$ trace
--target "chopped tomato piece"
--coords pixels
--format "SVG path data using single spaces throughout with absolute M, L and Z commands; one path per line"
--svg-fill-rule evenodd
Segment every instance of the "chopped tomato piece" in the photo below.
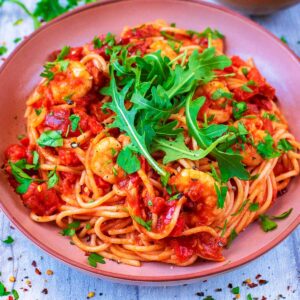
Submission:
M 46 116 L 44 123 L 45 126 L 51 128 L 49 129 L 57 130 L 61 130 L 64 135 L 65 135 L 68 130 L 68 126 L 70 126 L 70 122 L 69 118 L 70 114 L 70 111 L 65 109 L 54 109 L 48 114 Z
M 75 166 L 80 164 L 81 163 L 73 149 L 58 149 L 59 159 L 60 164 L 67 166 Z
M 9 146 L 5 152 L 5 158 L 10 161 L 15 162 L 21 159 L 27 158 L 26 149 L 24 146 L 16 144 L 12 144 L 14 145 Z
M 197 250 L 197 254 L 201 256 L 203 258 L 211 260 L 220 261 L 224 260 L 224 258 L 222 254 L 223 247 L 225 246 L 225 240 L 222 238 L 218 237 L 214 237 L 208 233 L 204 232 L 199 234 L 199 241 Z
M 197 244 L 197 240 L 193 237 L 178 237 L 180 238 L 172 239 L 170 242 L 171 247 L 174 249 L 175 253 L 175 254 L 180 262 L 185 262 L 195 254 Z
M 58 211 L 59 207 L 63 204 L 61 200 L 57 194 L 56 190 L 52 188 L 48 189 L 46 183 L 39 184 L 35 183 L 31 183 L 26 193 L 22 195 L 24 205 L 30 209 L 35 213 L 40 216 L 45 216 L 50 215 Z

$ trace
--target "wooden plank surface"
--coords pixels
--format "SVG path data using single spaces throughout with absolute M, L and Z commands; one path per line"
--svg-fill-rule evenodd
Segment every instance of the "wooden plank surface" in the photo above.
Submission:
M 88 292 L 96 292 L 94 299 L 150 300 L 163 299 L 203 299 L 209 295 L 216 299 L 225 300 L 235 298 L 228 286 L 240 286 L 241 292 L 241 299 L 247 299 L 246 294 L 251 293 L 252 297 L 263 298 L 274 300 L 280 299 L 299 300 L 300 296 L 299 282 L 300 266 L 299 248 L 300 244 L 300 228 L 290 235 L 286 240 L 263 256 L 245 266 L 229 273 L 217 276 L 206 281 L 185 286 L 169 287 L 138 287 L 113 283 L 95 278 L 73 269 L 54 259 L 36 247 L 14 228 L 0 210 L 0 239 L 4 239 L 9 235 L 14 236 L 15 242 L 11 246 L 0 243 L 0 280 L 10 289 L 15 288 L 20 293 L 20 299 L 31 300 L 43 300 L 51 299 L 60 300 L 69 299 L 76 300 L 87 299 Z M 252 18 L 278 36 L 284 36 L 293 50 L 300 56 L 300 28 L 300 4 L 293 7 L 277 13 L 271 16 Z M 5 42 L 10 51 L 14 46 L 13 40 L 17 37 L 22 37 L 32 31 L 32 22 L 19 9 L 12 5 L 6 4 L 0 11 L 0 43 Z M 268 282 L 261 281 L 262 285 L 252 288 L 242 285 L 243 280 L 251 279 L 256 284 L 258 274 Z M 36 1 L 28 0 L 24 1 L 31 10 L 34 6 Z M 24 21 L 20 26 L 13 26 L 12 23 L 22 17 Z M 9 276 L 14 276 L 17 281 L 13 283 L 9 281 Z M 54 275 L 47 275 L 46 270 L 52 270 Z M 37 267 L 32 266 L 34 260 Z M 37 269 L 41 272 L 39 276 Z

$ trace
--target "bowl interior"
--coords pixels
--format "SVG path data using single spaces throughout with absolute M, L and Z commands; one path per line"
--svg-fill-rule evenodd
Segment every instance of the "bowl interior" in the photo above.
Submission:
M 220 30 L 226 37 L 227 53 L 236 54 L 244 58 L 253 57 L 258 67 L 262 73 L 276 89 L 281 106 L 288 119 L 293 133 L 300 139 L 300 120 L 298 113 L 300 94 L 299 84 L 300 76 L 300 68 L 299 63 L 289 50 L 276 39 L 262 29 L 245 19 L 226 10 L 222 10 L 208 4 L 183 1 L 144 1 L 130 0 L 105 4 L 97 4 L 74 12 L 47 25 L 21 44 L 3 67 L 0 76 L 0 134 L 3 140 L 0 145 L 1 161 L 3 160 L 3 152 L 7 145 L 16 142 L 16 136 L 25 132 L 24 112 L 26 99 L 38 82 L 42 67 L 49 53 L 66 45 L 77 46 L 91 40 L 96 34 L 109 32 L 120 33 L 123 27 L 127 25 L 134 25 L 157 19 L 164 19 L 169 22 L 176 22 L 177 27 L 200 30 L 209 26 Z M 294 180 L 289 188 L 289 192 L 278 199 L 272 209 L 272 213 L 280 213 L 292 207 L 293 211 L 289 218 L 280 222 L 278 230 L 265 234 L 257 224 L 253 224 L 242 234 L 235 241 L 232 247 L 224 253 L 228 261 L 222 263 L 206 262 L 183 268 L 156 263 L 146 263 L 140 268 L 109 262 L 96 269 L 87 266 L 85 254 L 70 244 L 69 240 L 58 233 L 58 228 L 53 225 L 33 223 L 28 215 L 28 210 L 23 207 L 19 198 L 12 190 L 1 171 L 0 182 L 0 201 L 5 211 L 16 225 L 32 240 L 49 253 L 76 267 L 101 275 L 128 280 L 137 281 L 141 280 L 160 281 L 184 280 L 214 274 L 244 263 L 266 251 L 286 236 L 296 225 L 299 220 L 300 204 L 298 200 L 300 192 L 299 179 Z

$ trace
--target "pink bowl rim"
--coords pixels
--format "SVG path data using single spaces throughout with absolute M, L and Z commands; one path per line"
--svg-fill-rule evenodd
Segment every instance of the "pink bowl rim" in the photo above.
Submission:
M 284 240 L 300 223 L 300 215 L 283 231 L 270 243 L 254 252 L 232 263 L 226 263 L 213 269 L 210 271 L 204 271 L 194 272 L 190 274 L 169 276 L 149 276 L 129 275 L 106 271 L 96 268 L 92 270 L 88 265 L 84 266 L 71 260 L 67 257 L 51 249 L 46 245 L 42 243 L 31 233 L 24 229 L 21 223 L 13 217 L 12 213 L 7 209 L 0 198 L 0 207 L 12 223 L 30 240 L 40 248 L 53 257 L 61 261 L 70 266 L 95 276 L 101 276 L 113 280 L 121 280 L 126 283 L 138 282 L 142 283 L 151 282 L 155 283 L 162 282 L 170 282 L 189 281 L 202 278 L 205 278 L 227 272 L 243 265 L 259 257 L 267 252 Z M 58 17 L 37 29 L 25 38 L 23 42 L 18 45 L 6 59 L 0 68 L 0 75 L 8 65 L 15 55 L 36 35 L 45 29 L 63 20 L 64 19 L 95 7 L 113 4 L 120 2 L 138 2 L 141 0 L 104 0 L 104 1 L 88 4 L 75 9 Z M 217 4 L 212 3 L 201 0 L 168 0 L 175 2 L 191 2 L 198 5 L 210 7 L 237 17 L 251 26 L 256 28 L 268 35 L 277 42 L 278 46 L 284 48 L 291 57 L 300 65 L 300 59 L 288 46 L 281 42 L 279 38 L 258 24 L 246 17 L 232 10 Z

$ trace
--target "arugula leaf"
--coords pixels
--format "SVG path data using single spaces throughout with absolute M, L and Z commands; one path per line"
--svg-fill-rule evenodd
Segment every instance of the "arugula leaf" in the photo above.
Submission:
M 249 207 L 249 209 L 251 212 L 255 212 L 255 211 L 259 210 L 259 204 L 257 203 L 251 203 Z
M 152 220 L 146 221 L 145 221 L 141 218 L 137 216 L 133 215 L 132 216 L 133 220 L 142 226 L 148 231 L 151 231 L 152 225 Z
M 214 70 L 222 70 L 227 67 L 231 65 L 231 61 L 226 55 L 215 56 L 215 47 L 211 47 L 206 49 L 200 54 L 195 50 L 190 57 L 188 63 L 188 67 L 185 69 L 178 65 L 176 65 L 174 74 L 173 79 L 172 85 L 168 87 L 167 94 L 169 98 L 171 98 L 179 94 L 185 93 L 191 90 L 191 89 L 197 81 L 201 81 L 205 83 L 213 79 L 214 75 Z
M 49 172 L 48 177 L 48 184 L 47 182 L 48 189 L 52 188 L 53 187 L 58 183 L 59 179 L 59 178 L 56 172 L 56 167 L 55 169 Z
M 283 152 L 287 152 L 294 149 L 293 148 L 293 147 L 288 140 L 284 139 L 280 139 L 277 145 L 277 149 L 283 151 Z
M 195 35 L 200 38 L 207 38 L 211 37 L 213 39 L 223 39 L 224 37 L 224 35 L 217 30 L 214 30 L 209 27 L 208 27 L 202 32 L 198 32 L 191 30 L 187 30 L 187 33 L 192 37 L 194 35 Z
M 132 150 L 128 147 L 124 147 L 120 152 L 117 158 L 117 163 L 126 173 L 131 174 L 137 171 L 141 168 L 141 165 L 139 160 Z
M 48 130 L 49 131 L 44 131 L 37 140 L 38 145 L 42 147 L 48 146 L 49 147 L 59 147 L 63 146 L 63 139 L 60 131 L 56 131 Z
M 106 263 L 103 256 L 100 255 L 96 253 L 91 253 L 88 257 L 88 261 L 89 265 L 96 268 L 97 267 L 97 263 L 104 264 Z
M 15 241 L 14 240 L 11 236 L 6 236 L 8 237 L 4 240 L 2 240 L 3 243 L 7 244 L 11 244 Z
M 242 158 L 239 154 L 231 153 L 227 153 L 215 148 L 210 154 L 217 159 L 221 175 L 222 182 L 227 182 L 230 178 L 234 177 L 238 177 L 239 179 L 246 180 L 249 178 L 249 174 L 241 162 Z M 201 97 L 191 102 L 191 96 L 186 101 L 185 111 L 186 115 L 186 120 L 189 132 L 195 139 L 200 147 L 203 149 L 207 148 L 208 143 L 209 144 L 210 140 L 208 137 L 201 133 L 197 121 L 197 116 L 200 109 L 205 102 L 205 98 Z
M 198 160 L 205 157 L 220 143 L 228 137 L 225 136 L 221 137 L 214 142 L 208 147 L 204 151 L 203 149 L 195 150 L 191 150 L 186 146 L 184 142 L 184 138 L 183 134 L 178 134 L 175 140 L 171 141 L 163 138 L 156 138 L 153 140 L 154 144 L 152 146 L 152 152 L 160 150 L 166 153 L 163 159 L 163 163 L 166 164 L 173 161 L 180 159 L 185 158 L 192 160 Z
M 173 128 L 177 126 L 178 122 L 179 121 L 175 120 L 173 121 L 172 121 L 163 125 L 158 125 L 160 126 L 155 127 L 155 134 L 159 136 L 162 136 L 175 137 L 183 131 L 183 129 L 181 128 Z
M 71 129 L 73 132 L 77 130 L 79 122 L 80 122 L 80 116 L 75 114 L 72 114 L 69 118 L 69 119 L 71 122 Z
M 263 230 L 265 232 L 271 231 L 277 228 L 278 227 L 277 223 L 273 221 L 266 215 L 260 215 L 259 218 L 261 222 L 262 223 L 260 223 Z
M 228 189 L 228 187 L 227 186 L 223 186 L 219 187 L 215 182 L 214 184 L 215 190 L 217 194 L 217 204 L 218 208 L 224 208 L 225 201 Z
M 218 99 L 222 98 L 231 99 L 229 100 L 233 99 L 233 97 L 232 93 L 228 92 L 227 92 L 224 90 L 219 88 L 219 89 L 216 90 L 212 95 L 212 99 L 214 100 L 218 100 Z
M 279 215 L 275 216 L 271 216 L 272 219 L 276 219 L 281 220 L 286 218 L 290 215 L 293 210 L 293 208 L 290 208 L 289 210 Z
M 273 147 L 274 143 L 274 141 L 271 135 L 269 133 L 265 136 L 264 141 L 265 142 L 259 142 L 257 146 L 256 145 L 257 151 L 263 158 L 268 159 L 275 158 L 281 155 L 279 151 L 278 151 Z
M 119 92 L 117 87 L 115 78 L 113 74 L 112 75 L 109 88 L 104 90 L 112 97 L 112 102 L 107 103 L 107 107 L 116 113 L 115 119 L 111 127 L 118 128 L 126 132 L 129 136 L 132 143 L 136 148 L 138 153 L 144 156 L 152 167 L 162 176 L 165 177 L 167 176 L 167 172 L 159 166 L 157 162 L 153 159 L 148 150 L 146 144 L 145 139 L 145 135 L 140 135 L 137 131 L 135 127 L 135 118 L 137 110 L 133 109 L 129 110 L 126 109 L 124 103 L 125 97 L 129 89 L 133 82 L 131 81 L 125 86 L 121 92 Z

